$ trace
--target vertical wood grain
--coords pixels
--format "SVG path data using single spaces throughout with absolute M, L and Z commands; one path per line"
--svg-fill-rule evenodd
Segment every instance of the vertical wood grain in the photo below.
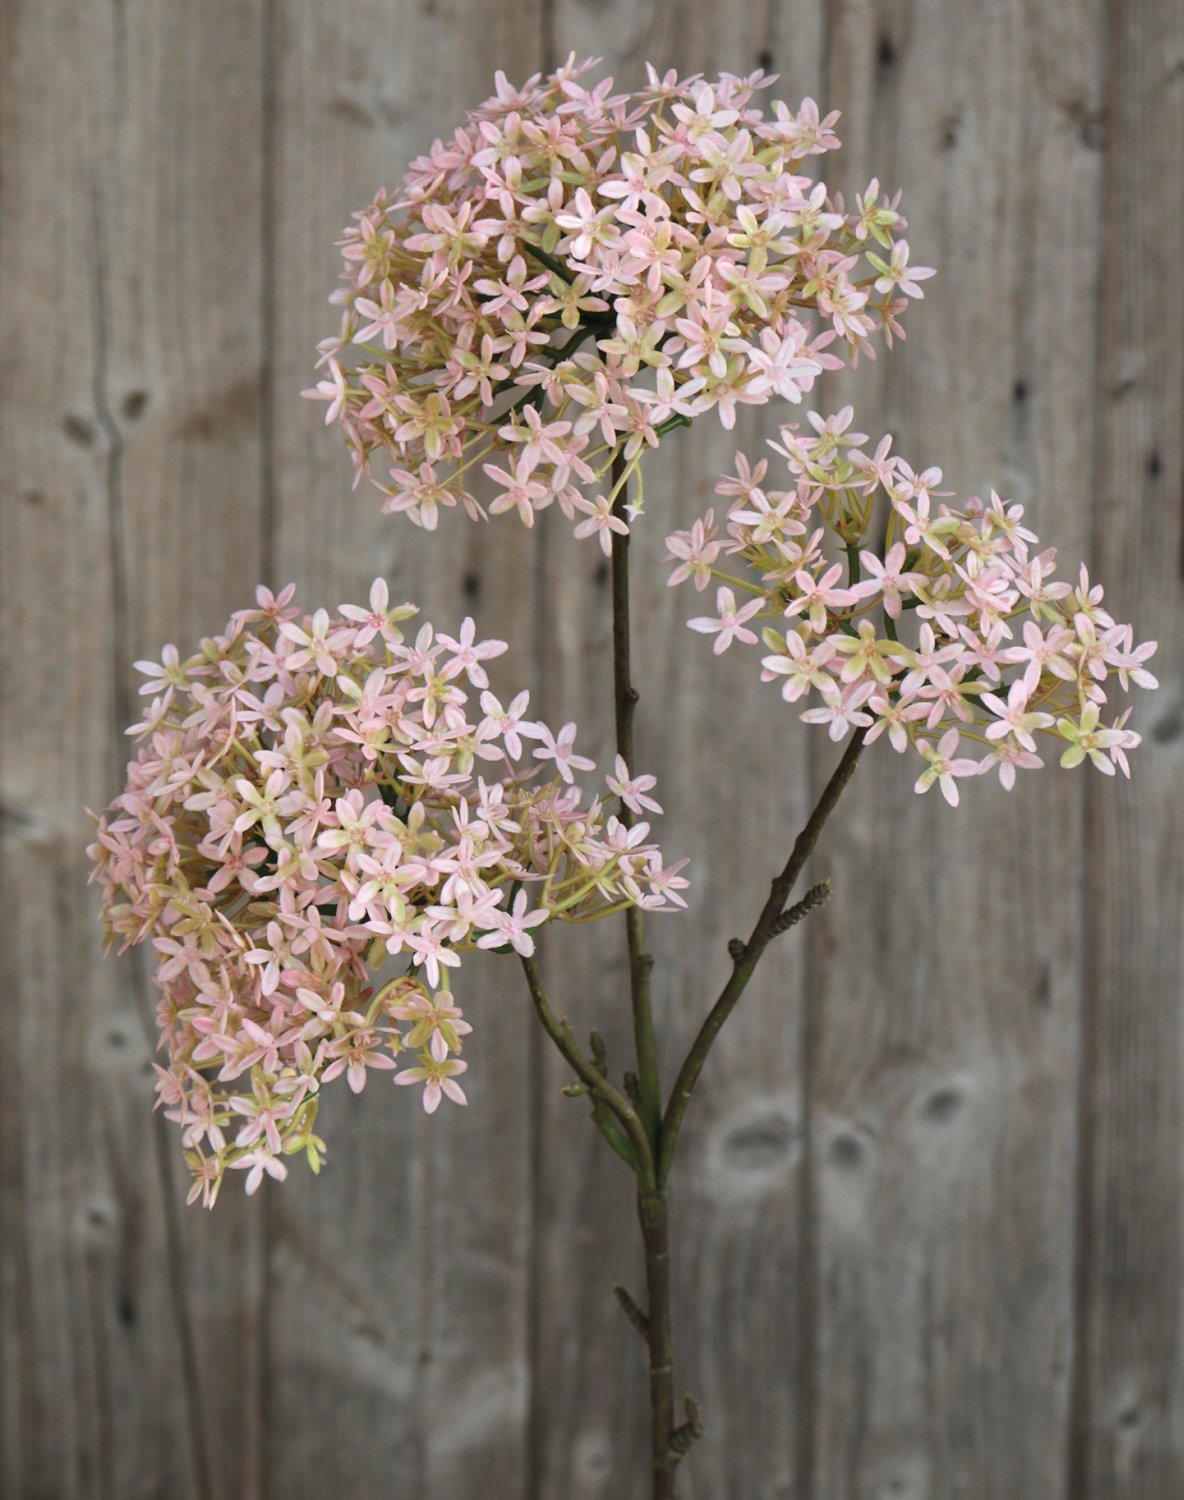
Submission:
M 1181 1205 L 1184 1092 L 1181 1015 L 1184 998 L 1184 867 L 1180 789 L 1184 773 L 1184 434 L 1184 348 L 1179 329 L 1184 282 L 1177 246 L 1184 231 L 1184 198 L 1179 165 L 1184 129 L 1184 21 L 1177 6 L 1135 6 L 1111 0 L 1107 44 L 1109 81 L 1103 118 L 1108 163 L 1100 206 L 1101 254 L 1096 402 L 1097 462 L 1093 492 L 1091 553 L 1120 618 L 1131 610 L 1141 636 L 1161 642 L 1153 665 L 1163 685 L 1138 718 L 1144 737 L 1134 784 L 1089 788 L 1087 807 L 1086 1006 L 1090 1033 L 1080 1093 L 1084 1142 L 1078 1275 L 1079 1341 L 1070 1462 L 1074 1500 L 1127 1500 L 1176 1495 L 1184 1482 L 1184 1218 Z
M 4 1274 L 5 1432 L 0 1488 L 7 1496 L 254 1495 L 259 1229 L 235 1202 L 218 1225 L 182 1210 L 184 1176 L 175 1129 L 152 1115 L 153 995 L 140 964 L 100 959 L 94 894 L 85 891 L 86 803 L 100 809 L 118 787 L 128 747 L 121 731 L 140 709 L 131 662 L 220 627 L 259 568 L 259 30 L 257 13 L 235 4 L 179 7 L 95 3 L 4 6 L 0 276 L 5 353 L 0 400 L 3 453 L 3 771 L 6 1079 L 4 1094 L 5 1226 L 21 1225 L 24 1242 Z
M 400 1493 L 417 1497 L 528 1493 L 530 1369 L 529 1277 L 532 1194 L 529 1004 L 516 963 L 478 954 L 467 960 L 456 992 L 475 1031 L 466 1047 L 468 1108 L 425 1118 L 417 1096 L 376 1077 L 361 1098 L 330 1089 L 321 1118 L 330 1153 L 320 1178 L 292 1178 L 268 1204 L 273 1243 L 269 1278 L 269 1482 L 273 1494 L 308 1493 L 311 1474 L 348 1494 Z M 312 382 L 316 342 L 335 329 L 338 313 L 326 300 L 339 281 L 339 231 L 383 184 L 394 188 L 408 163 L 490 94 L 496 67 L 521 76 L 538 67 L 540 26 L 535 4 L 455 0 L 423 4 L 386 0 L 332 7 L 304 1 L 277 6 L 270 42 L 275 96 L 269 343 L 276 583 L 294 580 L 308 607 L 365 598 L 373 577 L 386 576 L 395 599 L 411 599 L 443 631 L 474 615 L 480 635 L 507 639 L 512 648 L 490 673 L 495 687 L 532 682 L 532 540 L 504 522 L 478 528 L 460 513 L 447 515 L 433 537 L 381 512 L 381 496 L 365 481 L 352 493 L 350 464 L 337 432 L 325 432 L 321 410 L 298 396 Z M 315 1391 L 318 1419 L 306 1418 Z
M 797 1491 L 801 1496 L 1042 1497 L 1066 1492 L 1065 1447 L 1072 1357 L 1077 1078 L 1081 1027 L 1081 798 L 1085 782 L 1050 766 L 1008 796 L 992 777 L 965 785 L 959 809 L 913 795 L 914 767 L 876 744 L 817 856 L 815 877 L 832 875 L 837 895 L 810 929 L 812 1028 L 807 1062 L 812 1120 L 810 1171 L 817 1219 L 809 1266 L 817 1310 L 808 1352 L 816 1393 L 813 1440 Z M 860 432 L 894 431 L 897 450 L 918 468 L 937 463 L 957 495 L 1001 493 L 1026 503 L 1028 518 L 1073 574 L 1089 543 L 1090 431 L 1101 157 L 1094 124 L 1102 92 L 1101 18 L 1098 6 L 865 4 L 836 7 L 830 45 L 828 104 L 844 109 L 840 185 L 854 193 L 875 173 L 888 191 L 903 187 L 913 259 L 940 269 L 909 318 L 906 344 L 835 383 L 831 407 L 853 400 Z
M 688 1390 L 702 1401 L 709 1430 L 679 1476 L 685 1496 L 779 1497 L 792 1483 L 798 1441 L 800 1282 L 798 1265 L 802 1120 L 799 1043 L 802 949 L 787 941 L 774 952 L 712 1059 L 690 1116 L 673 1183 L 677 1400 Z M 691 912 L 649 918 L 646 937 L 655 955 L 654 1002 L 666 1084 L 728 971 L 727 940 L 748 927 L 809 808 L 806 772 L 752 659 L 738 652 L 717 660 L 684 623 L 706 596 L 666 588 L 665 536 L 712 506 L 715 477 L 731 470 L 735 449 L 757 452 L 777 422 L 748 413 L 730 435 L 712 419 L 674 435 L 646 465 L 646 513 L 634 524 L 631 554 L 639 770 L 657 774 L 665 816 L 654 823 L 669 858 L 691 856 Z M 582 1106 L 558 1096 L 564 1071 L 547 1056 L 543 1068 L 542 1167 L 546 1237 L 540 1247 L 540 1452 L 540 1493 L 590 1500 L 644 1494 L 645 1368 L 641 1345 L 608 1296 L 614 1279 L 642 1292 L 629 1176 L 589 1131 Z M 796 6 L 792 25 L 780 7 L 642 6 L 562 3 L 556 7 L 554 54 L 595 54 L 624 88 L 639 85 L 647 59 L 661 70 L 751 73 L 760 64 L 784 75 L 774 98 L 817 92 L 821 71 L 822 7 Z M 546 698 L 553 719 L 576 717 L 600 766 L 612 763 L 608 570 L 600 553 L 554 525 L 545 538 Z M 607 926 L 584 933 L 551 932 L 547 967 L 558 1006 L 572 1013 L 582 1036 L 593 1023 L 603 1031 L 618 1072 L 630 1064 L 631 1030 L 622 934 Z

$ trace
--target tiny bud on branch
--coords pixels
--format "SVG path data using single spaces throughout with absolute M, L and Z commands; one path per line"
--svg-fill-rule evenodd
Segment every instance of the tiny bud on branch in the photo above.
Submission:
M 801 921 L 813 911 L 823 906 L 830 898 L 832 889 L 831 881 L 827 879 L 810 888 L 802 899 L 783 913 L 772 926 L 771 936 L 776 936 L 784 932 Z
M 631 1324 L 643 1339 L 648 1341 L 649 1333 L 649 1321 L 647 1317 L 625 1287 L 619 1283 L 614 1285 L 613 1290 L 614 1295 L 621 1309 Z
M 686 1395 L 684 1405 L 686 1421 L 672 1432 L 670 1440 L 670 1447 L 676 1461 L 684 1456 L 696 1442 L 705 1435 L 706 1429 L 701 1419 L 700 1405 L 692 1395 Z

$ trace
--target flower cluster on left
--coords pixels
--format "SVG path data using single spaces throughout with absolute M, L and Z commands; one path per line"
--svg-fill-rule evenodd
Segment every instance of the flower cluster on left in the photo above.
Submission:
M 149 940 L 155 952 L 159 1027 L 169 1066 L 156 1068 L 159 1102 L 179 1126 L 194 1182 L 189 1198 L 213 1205 L 227 1168 L 245 1169 L 248 1193 L 267 1175 L 286 1177 L 285 1156 L 303 1152 L 316 1171 L 325 1146 L 314 1131 L 321 1086 L 342 1073 L 359 1093 L 370 1069 L 392 1070 L 397 1083 L 422 1084 L 429 1113 L 444 1095 L 463 1104 L 461 1042 L 470 1029 L 451 993 L 451 978 L 466 950 L 533 953 L 532 929 L 549 919 L 587 922 L 634 904 L 655 910 L 682 904 L 680 865 L 666 867 L 644 821 L 627 826 L 611 808 L 658 807 L 639 794 L 654 784 L 618 761 L 606 795 L 586 799 L 573 774 L 595 768 L 574 750 L 574 724 L 554 733 L 527 718 L 526 692 L 504 705 L 490 691 L 483 663 L 507 649 L 502 641 L 478 641 L 469 619 L 454 638 L 426 625 L 406 644 L 398 624 L 416 614 L 413 606 L 392 607 L 379 579 L 367 604 L 300 616 L 290 586 L 274 597 L 267 589 L 188 659 L 166 646 L 160 663 L 138 662 L 152 706 L 132 731 L 140 743 L 123 792 L 100 818 L 89 853 L 102 886 L 105 935 L 126 947 Z M 479 691 L 477 712 L 464 685 Z

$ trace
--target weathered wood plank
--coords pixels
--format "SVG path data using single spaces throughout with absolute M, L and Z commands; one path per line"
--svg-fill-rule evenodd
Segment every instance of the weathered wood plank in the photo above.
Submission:
M 797 1443 L 798 1224 L 802 1125 L 798 1039 L 801 951 L 788 944 L 776 951 L 713 1057 L 688 1124 L 673 1188 L 677 1382 L 702 1400 L 709 1431 L 679 1481 L 685 1495 L 779 1496 L 792 1481 Z M 656 917 L 647 924 L 655 959 L 654 1002 L 667 1082 L 726 973 L 728 938 L 749 925 L 808 805 L 804 766 L 785 754 L 778 700 L 758 681 L 752 658 L 733 653 L 719 661 L 684 626 L 695 609 L 689 593 L 666 589 L 665 536 L 710 507 L 715 476 L 729 471 L 736 446 L 756 450 L 779 418 L 746 415 L 730 435 L 711 421 L 676 435 L 646 467 L 646 511 L 635 527 L 632 557 L 639 769 L 657 774 L 665 817 L 656 824 L 670 857 L 691 856 L 691 913 Z M 582 1109 L 556 1096 L 563 1072 L 548 1056 L 544 1066 L 540 1313 L 540 1493 L 582 1500 L 644 1494 L 645 1364 L 636 1336 L 612 1304 L 607 1285 L 618 1278 L 641 1291 L 629 1177 L 591 1135 Z M 791 39 L 786 20 L 759 7 L 568 5 L 556 8 L 555 53 L 597 54 L 623 87 L 640 83 L 647 58 L 660 69 L 750 72 L 761 63 L 785 74 L 773 96 L 793 98 L 816 91 L 821 69 L 821 7 L 800 7 Z M 550 712 L 577 718 L 600 764 L 612 763 L 608 574 L 597 551 L 571 540 L 557 523 L 547 535 L 546 611 L 553 628 L 545 671 Z M 552 933 L 548 963 L 558 1004 L 603 1031 L 620 1070 L 632 1045 L 622 933 L 607 927 L 585 934 Z
M 1070 1468 L 1074 1500 L 1166 1500 L 1184 1490 L 1184 1222 L 1181 1187 L 1184 1104 L 1181 1015 L 1184 998 L 1184 823 L 1180 790 L 1184 780 L 1184 629 L 1184 341 L 1181 337 L 1184 277 L 1178 248 L 1184 228 L 1184 195 L 1178 163 L 1184 132 L 1184 17 L 1174 5 L 1130 6 L 1111 0 L 1107 41 L 1109 80 L 1103 117 L 1108 163 L 1100 214 L 1102 266 L 1098 297 L 1097 458 L 1091 551 L 1120 619 L 1132 612 L 1141 635 L 1161 642 L 1154 666 L 1163 686 L 1138 718 L 1144 737 L 1132 786 L 1091 787 L 1087 803 L 1086 1012 L 1091 1029 L 1082 1084 L 1083 1160 L 1077 1377 Z
M 5 1226 L 22 1225 L 26 1239 L 4 1278 L 6 1421 L 0 1489 L 14 1495 L 143 1497 L 252 1494 L 252 1411 L 258 1382 L 251 1331 L 257 1296 L 259 1233 L 232 1204 L 214 1234 L 196 1213 L 182 1221 L 183 1171 L 175 1129 L 150 1114 L 154 1003 L 140 965 L 100 961 L 95 901 L 84 890 L 85 801 L 99 809 L 119 786 L 127 748 L 121 732 L 138 707 L 130 661 L 219 626 L 258 566 L 258 152 L 232 149 L 258 136 L 260 30 L 251 8 L 47 3 L 5 6 L 0 262 L 6 356 L 0 391 L 4 501 L 3 666 L 6 977 L 3 999 L 14 1089 L 4 1090 Z
M 469 1109 L 426 1118 L 412 1094 L 374 1081 L 361 1099 L 330 1089 L 322 1118 L 330 1156 L 319 1179 L 294 1176 L 271 1198 L 269 1482 L 274 1493 L 308 1494 L 309 1476 L 344 1493 L 428 1496 L 529 1493 L 531 1108 L 526 1039 L 531 1021 L 517 966 L 493 957 L 467 960 L 457 994 L 476 1030 L 467 1049 Z M 461 514 L 447 516 L 434 537 L 380 512 L 381 498 L 367 483 L 351 494 L 349 463 L 337 433 L 325 433 L 321 410 L 297 399 L 312 377 L 316 341 L 332 330 L 337 314 L 326 302 L 339 277 L 338 231 L 381 185 L 394 186 L 409 161 L 491 92 L 495 66 L 521 74 L 538 65 L 540 25 L 536 6 L 466 0 L 436 6 L 375 0 L 340 8 L 303 0 L 280 9 L 272 41 L 276 80 L 270 357 L 273 369 L 275 582 L 294 579 L 309 604 L 363 598 L 376 574 L 388 577 L 393 597 L 413 599 L 444 630 L 472 612 L 481 634 L 507 639 L 512 649 L 492 673 L 496 684 L 530 683 L 534 603 L 530 541 L 509 524 L 476 528 Z M 307 1421 L 309 1391 L 317 1392 L 317 1421 Z M 479 35 L 482 46 L 457 46 L 457 38 Z
M 959 810 L 913 795 L 914 769 L 877 744 L 834 822 L 815 872 L 834 876 L 837 896 L 810 928 L 813 1015 L 807 1064 L 811 1107 L 810 1174 L 817 1216 L 808 1275 L 818 1309 L 805 1354 L 814 1373 L 813 1446 L 798 1489 L 801 1495 L 1042 1497 L 1063 1493 L 1072 1332 L 1075 1115 L 1082 962 L 1079 881 L 1082 782 L 1052 767 L 1008 797 L 992 778 L 967 786 Z M 898 449 L 917 467 L 941 464 L 950 490 L 1014 495 L 1072 569 L 1088 542 L 1089 432 L 1100 159 L 1091 126 L 1102 86 L 1097 5 L 1052 7 L 845 6 L 831 30 L 828 105 L 844 109 L 841 184 L 855 192 L 875 173 L 888 190 L 903 186 L 914 260 L 941 268 L 910 320 L 908 343 L 837 383 L 832 404 L 853 400 L 861 432 L 895 431 Z

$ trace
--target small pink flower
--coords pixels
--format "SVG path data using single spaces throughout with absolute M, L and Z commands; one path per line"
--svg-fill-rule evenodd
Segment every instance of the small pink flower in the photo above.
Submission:
M 421 1054 L 421 1065 L 399 1071 L 395 1076 L 394 1083 L 402 1085 L 424 1083 L 423 1107 L 426 1113 L 431 1114 L 437 1110 L 442 1098 L 447 1097 L 460 1105 L 467 1104 L 466 1095 L 455 1079 L 467 1070 L 467 1064 L 458 1058 L 451 1057 L 444 1060 L 438 1060 L 429 1054 Z
M 262 1181 L 264 1173 L 278 1181 L 284 1181 L 289 1173 L 286 1164 L 267 1149 L 257 1148 L 245 1156 L 230 1163 L 233 1168 L 247 1170 L 246 1193 L 251 1196 L 257 1191 Z
M 529 929 L 546 921 L 549 914 L 543 908 L 527 913 L 527 896 L 524 890 L 518 892 L 511 912 L 490 911 L 487 919 L 492 928 L 476 941 L 479 948 L 496 948 L 508 943 L 517 954 L 528 957 L 533 954 L 535 947 Z
M 331 425 L 341 417 L 349 393 L 344 373 L 339 363 L 335 358 L 331 358 L 328 362 L 331 379 L 318 382 L 316 386 L 302 391 L 302 396 L 307 399 L 327 401 L 329 404 L 325 419 L 325 425 Z
M 475 624 L 471 617 L 465 617 L 458 638 L 453 638 L 442 633 L 437 635 L 437 642 L 453 654 L 443 671 L 446 678 L 463 672 L 470 683 L 479 688 L 488 688 L 488 678 L 480 662 L 502 655 L 508 648 L 506 642 L 498 640 L 477 642 L 475 638 Z
M 978 775 L 983 768 L 979 763 L 966 759 L 955 758 L 959 737 L 957 729 L 952 727 L 942 737 L 936 747 L 924 740 L 917 741 L 917 748 L 927 762 L 927 768 L 915 784 L 915 791 L 923 794 L 937 780 L 945 800 L 955 808 L 960 802 L 955 778 Z
M 818 635 L 824 634 L 827 628 L 828 610 L 842 608 L 856 601 L 856 595 L 848 588 L 837 586 L 843 572 L 842 565 L 836 562 L 817 578 L 803 569 L 794 574 L 793 583 L 800 593 L 785 608 L 785 616 L 792 618 L 803 613 L 807 614 L 811 628 Z
M 1054 716 L 1048 713 L 1028 711 L 1029 691 L 1024 679 L 1016 679 L 1011 685 L 1006 703 L 991 693 L 982 694 L 980 702 L 999 718 L 996 722 L 988 725 L 985 732 L 988 740 L 997 740 L 1011 734 L 1024 750 L 1034 753 L 1036 748 L 1032 735 L 1032 730 L 1050 727 L 1054 722 Z
M 389 644 L 400 644 L 403 638 L 402 632 L 397 629 L 397 621 L 407 618 L 414 613 L 414 606 L 405 605 L 390 609 L 388 585 L 384 579 L 376 578 L 371 586 L 368 609 L 348 604 L 340 605 L 340 612 L 343 617 L 359 623 L 352 643 L 355 650 L 367 646 L 376 635 L 381 635 Z
M 368 1069 L 391 1070 L 398 1065 L 388 1053 L 377 1050 L 381 1038 L 371 1030 L 361 1030 L 333 1043 L 327 1050 L 327 1055 L 333 1059 L 321 1074 L 321 1081 L 327 1083 L 344 1071 L 347 1076 L 348 1087 L 355 1095 L 364 1092 Z
M 833 741 L 841 741 L 852 727 L 867 727 L 873 723 L 871 715 L 861 711 L 875 689 L 874 681 L 866 681 L 841 691 L 833 683 L 824 693 L 825 702 L 822 707 L 805 711 L 801 716 L 803 722 L 827 724 L 829 738 Z
M 631 776 L 625 760 L 619 754 L 615 760 L 614 773 L 606 778 L 609 788 L 632 811 L 640 815 L 645 809 L 661 814 L 662 808 L 656 801 L 645 794 L 656 786 L 656 778 L 648 775 Z
M 455 968 L 460 966 L 460 957 L 451 949 L 446 947 L 435 926 L 429 922 L 424 922 L 418 930 L 405 936 L 405 945 L 412 955 L 413 962 L 424 967 L 428 981 L 434 989 L 439 986 L 441 967 Z
M 900 619 L 902 600 L 912 597 L 917 586 L 924 583 L 924 576 L 916 572 L 903 571 L 907 553 L 903 543 L 896 542 L 882 561 L 875 555 L 864 550 L 859 554 L 863 571 L 872 576 L 854 587 L 851 592 L 858 600 L 877 596 L 882 597 L 886 614 L 893 619 Z
M 517 694 L 506 709 L 492 693 L 487 691 L 482 693 L 480 703 L 485 719 L 478 729 L 478 741 L 493 739 L 495 735 L 501 737 L 506 753 L 516 760 L 524 753 L 520 736 L 537 737 L 539 732 L 536 725 L 523 721 L 529 704 L 529 692 L 524 692 Z M 499 752 L 493 749 L 492 754 L 496 756 Z M 478 753 L 483 754 L 482 750 L 478 746 Z
M 672 533 L 666 540 L 668 559 L 679 564 L 668 579 L 668 585 L 673 586 L 691 577 L 697 590 L 705 589 L 710 579 L 711 569 L 723 544 L 714 538 L 714 513 L 709 511 L 704 520 L 696 521 L 689 531 Z
M 917 283 L 936 274 L 934 268 L 909 266 L 909 247 L 906 241 L 900 240 L 893 246 L 888 263 L 873 254 L 868 254 L 868 260 L 881 273 L 875 283 L 876 290 L 885 293 L 898 289 L 909 297 L 920 298 L 924 295 Z
M 594 502 L 581 497 L 576 499 L 574 507 L 590 517 L 574 527 L 574 535 L 580 539 L 593 535 L 597 536 L 602 550 L 606 556 L 612 556 L 612 534 L 629 535 L 629 527 L 622 518 L 613 514 L 611 505 L 605 496 L 597 496 Z
M 574 754 L 575 722 L 570 722 L 562 726 L 558 736 L 553 736 L 550 730 L 540 724 L 531 727 L 542 741 L 541 746 L 533 751 L 535 758 L 542 760 L 552 760 L 564 781 L 569 783 L 573 781 L 573 770 L 594 770 L 595 764 L 591 759 Z
M 501 491 L 490 505 L 491 514 L 500 514 L 508 510 L 516 509 L 523 524 L 529 527 L 533 527 L 535 511 L 549 500 L 549 492 L 547 486 L 531 479 L 524 460 L 520 460 L 513 474 L 490 463 L 483 464 L 483 471 L 501 485 Z
M 689 620 L 688 624 L 691 629 L 701 633 L 714 633 L 716 638 L 713 644 L 713 651 L 717 656 L 727 649 L 734 640 L 749 644 L 756 644 L 757 636 L 745 627 L 745 623 L 763 608 L 764 599 L 758 598 L 737 609 L 733 591 L 727 587 L 720 587 L 717 591 L 716 601 L 718 617 L 699 617 Z

